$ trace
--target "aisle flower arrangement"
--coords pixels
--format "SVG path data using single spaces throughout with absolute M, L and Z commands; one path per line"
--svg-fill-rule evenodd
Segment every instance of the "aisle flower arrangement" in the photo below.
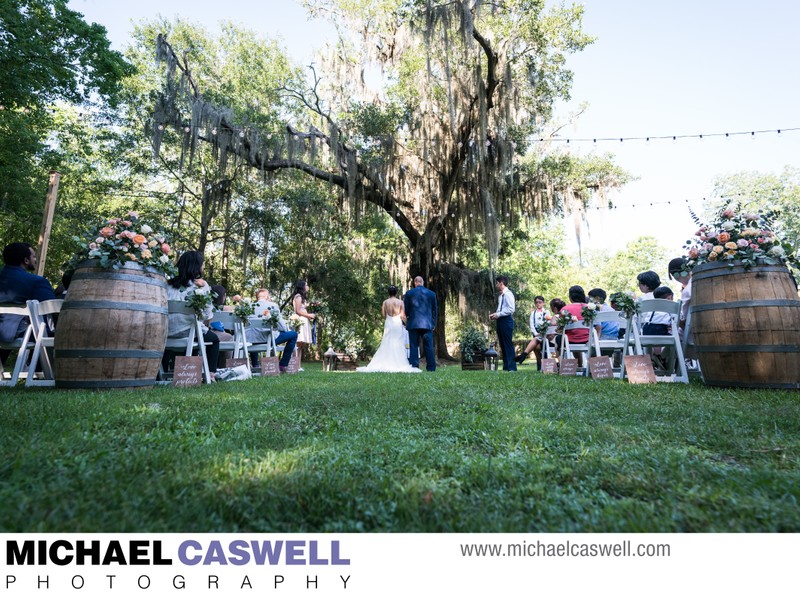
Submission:
M 130 211 L 124 217 L 105 219 L 86 233 L 83 237 L 76 236 L 72 237 L 78 247 L 70 262 L 70 266 L 74 268 L 80 262 L 86 260 L 96 260 L 103 269 L 120 269 L 127 261 L 153 268 L 169 277 L 176 274 L 177 270 L 172 261 L 172 250 L 165 235 L 142 221 L 137 211 Z
M 597 303 L 591 302 L 582 307 L 581 314 L 583 321 L 584 325 L 588 327 L 592 326 L 598 312 Z
M 790 245 L 781 239 L 773 229 L 777 213 L 773 211 L 763 212 L 740 212 L 737 205 L 720 208 L 711 224 L 702 223 L 697 215 L 692 213 L 693 219 L 699 226 L 693 238 L 686 241 L 687 253 L 684 257 L 684 268 L 688 271 L 701 264 L 708 262 L 741 262 L 746 269 L 758 264 L 775 265 L 789 265 L 796 269 L 800 267 Z
M 557 321 L 557 328 L 559 333 L 563 333 L 566 326 L 575 321 L 577 321 L 577 318 L 573 317 L 572 314 L 564 309 L 562 309 L 556 317 Z
M 609 301 L 613 309 L 623 312 L 626 318 L 630 318 L 639 312 L 639 304 L 638 302 L 631 293 L 621 292 L 615 292 L 610 295 Z
M 202 279 L 198 279 L 194 281 L 194 286 L 179 290 L 184 296 L 184 300 L 193 311 L 198 320 L 204 320 L 207 312 L 212 309 L 213 300 L 217 297 L 217 293 L 213 292 L 207 282 Z

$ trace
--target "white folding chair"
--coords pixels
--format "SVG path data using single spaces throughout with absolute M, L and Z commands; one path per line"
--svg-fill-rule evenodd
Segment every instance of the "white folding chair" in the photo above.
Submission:
M 33 328 L 29 325 L 22 337 L 9 342 L 0 342 L 0 349 L 12 351 L 16 351 L 16 361 L 12 372 L 6 377 L 7 374 L 0 363 L 0 386 L 15 387 L 24 370 L 27 358 L 27 351 L 34 348 L 33 335 Z M 27 305 L 9 304 L 0 304 L 0 314 L 21 316 L 28 320 L 29 317 Z
M 688 375 L 677 323 L 680 313 L 680 303 L 664 299 L 650 299 L 639 302 L 639 309 L 638 320 L 630 326 L 634 341 L 636 354 L 641 355 L 649 353 L 653 347 L 664 347 L 663 352 L 667 354 L 667 364 L 665 374 L 656 373 L 658 381 L 688 383 Z M 671 335 L 642 335 L 639 320 L 646 318 L 645 314 L 653 312 L 670 314 Z
M 215 311 L 211 323 L 220 322 L 226 330 L 233 333 L 234 341 L 220 341 L 219 346 L 220 352 L 230 352 L 233 358 L 247 357 L 246 344 L 244 333 L 237 327 L 242 324 L 233 312 L 221 311 Z
M 691 334 L 692 330 L 691 325 L 692 313 L 691 306 L 687 313 L 682 335 L 681 344 L 687 363 L 687 373 L 691 376 L 698 376 L 702 377 L 702 370 L 700 366 L 699 361 L 696 357 L 696 353 L 693 348 L 694 344 Z M 691 368 L 689 365 L 691 362 Z
M 575 321 L 566 325 L 562 334 L 560 353 L 560 360 L 566 359 L 575 358 L 575 354 L 580 353 L 585 356 L 582 357 L 582 365 L 579 365 L 577 372 L 578 375 L 588 376 L 589 372 L 588 361 L 591 351 L 591 347 L 594 346 L 595 356 L 600 356 L 600 352 L 597 346 L 598 341 L 596 337 L 594 326 L 588 327 L 589 333 L 589 341 L 586 343 L 571 343 L 567 334 L 568 330 L 588 329 L 583 321 Z
M 625 325 L 625 333 L 623 338 L 609 339 L 604 339 L 595 332 L 590 335 L 590 342 L 594 341 L 590 346 L 590 351 L 592 346 L 599 350 L 602 355 L 609 355 L 612 361 L 612 366 L 615 378 L 624 379 L 625 375 L 624 358 L 625 354 L 633 354 L 634 350 L 634 346 L 630 338 L 631 336 L 630 329 L 632 322 L 630 318 L 625 318 L 621 311 L 607 311 L 598 312 L 594 321 L 595 326 L 600 325 L 604 322 L 618 322 L 620 326 Z M 613 364 L 615 356 L 619 351 L 620 363 L 616 368 Z
M 32 331 L 35 338 L 35 343 L 25 384 L 26 387 L 40 386 L 45 387 L 55 387 L 55 381 L 51 357 L 54 353 L 54 338 L 51 331 L 54 330 L 53 317 L 59 313 L 64 302 L 63 300 L 58 299 L 40 302 L 36 300 L 29 300 L 27 304 Z M 41 367 L 41 378 L 37 378 L 37 367 Z
M 265 352 L 272 356 L 277 356 L 284 351 L 284 345 L 276 345 L 274 334 L 269 332 L 264 342 L 252 343 L 245 338 L 244 343 L 244 348 L 245 356 L 249 357 L 249 353 L 258 353 Z M 246 330 L 250 325 L 257 327 L 263 325 L 263 319 L 255 316 L 249 319 L 247 325 L 242 324 L 241 331 L 244 338 Z
M 550 326 L 544 336 L 540 340 L 542 347 L 542 358 L 555 358 L 557 355 L 555 347 L 551 344 L 550 339 L 554 337 L 556 333 L 556 326 Z
M 199 320 L 190 306 L 184 301 L 175 301 L 169 300 L 168 305 L 169 315 L 179 314 L 190 316 L 193 321 L 189 329 L 189 333 L 186 337 L 178 338 L 167 338 L 165 350 L 184 352 L 185 356 L 192 356 L 193 349 L 197 348 L 199 354 L 202 358 L 203 377 L 206 383 L 211 383 L 211 376 L 205 347 L 203 323 Z M 159 372 L 160 380 L 158 383 L 164 384 L 169 382 L 166 378 L 166 374 L 163 369 Z

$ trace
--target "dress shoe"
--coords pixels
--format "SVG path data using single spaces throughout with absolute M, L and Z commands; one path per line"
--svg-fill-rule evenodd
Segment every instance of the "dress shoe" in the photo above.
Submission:
M 528 353 L 524 352 L 516 357 L 515 358 L 515 363 L 520 364 L 525 360 L 527 359 L 528 355 Z
M 288 371 L 288 367 L 286 366 L 279 366 L 279 372 L 282 373 L 287 373 Z

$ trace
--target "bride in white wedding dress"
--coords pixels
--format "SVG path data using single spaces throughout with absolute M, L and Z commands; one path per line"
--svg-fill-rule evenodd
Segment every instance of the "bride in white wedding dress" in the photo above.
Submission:
M 408 361 L 406 347 L 408 340 L 407 333 L 403 325 L 405 314 L 403 302 L 397 298 L 397 290 L 396 286 L 390 286 L 388 290 L 389 298 L 385 300 L 382 306 L 382 313 L 385 319 L 384 324 L 384 332 L 381 344 L 371 361 L 366 367 L 358 368 L 358 372 L 406 372 L 410 373 L 421 372 L 419 368 L 412 367 Z

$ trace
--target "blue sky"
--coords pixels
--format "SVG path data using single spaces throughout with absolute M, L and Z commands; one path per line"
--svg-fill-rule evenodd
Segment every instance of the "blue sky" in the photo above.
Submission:
M 568 61 L 575 74 L 571 103 L 559 105 L 558 113 L 564 118 L 582 102 L 589 106 L 575 124 L 566 126 L 560 134 L 570 138 L 664 136 L 800 128 L 798 105 L 800 94 L 796 24 L 800 21 L 800 3 L 777 0 L 671 0 L 665 3 L 642 0 L 587 0 L 583 29 L 597 38 L 597 42 Z M 747 137 L 585 143 L 570 142 L 569 149 L 575 152 L 613 152 L 617 163 L 639 178 L 613 197 L 619 208 L 612 211 L 590 210 L 584 247 L 615 250 L 640 235 L 652 235 L 677 255 L 693 229 L 686 205 L 700 211 L 715 177 L 741 171 L 779 172 L 787 165 L 800 167 L 800 131 Z M 70 7 L 106 27 L 114 48 L 123 49 L 133 22 L 160 14 L 200 22 L 213 31 L 221 20 L 235 21 L 270 37 L 279 38 L 298 62 L 307 63 L 326 36 L 327 27 L 309 20 L 301 7 L 290 0 L 237 0 L 223 5 L 205 0 L 143 0 L 121 3 L 111 0 L 70 0 Z

